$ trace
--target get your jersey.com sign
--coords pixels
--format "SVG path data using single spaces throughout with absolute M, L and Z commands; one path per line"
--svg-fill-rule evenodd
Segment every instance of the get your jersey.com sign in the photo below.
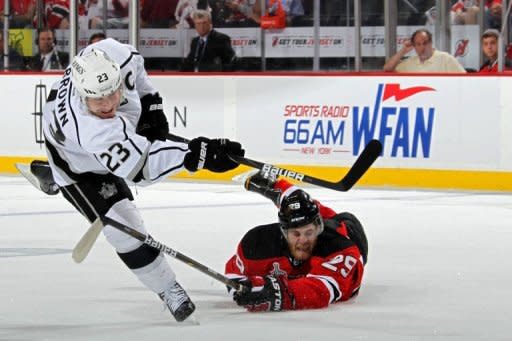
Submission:
M 234 49 L 238 57 L 260 57 L 263 44 L 265 47 L 265 56 L 271 58 L 314 57 L 314 31 L 312 27 L 292 27 L 281 30 L 265 30 L 263 40 L 260 28 L 219 28 L 218 30 L 229 35 Z M 139 50 L 144 57 L 167 57 L 180 58 L 188 55 L 191 39 L 197 35 L 193 29 L 143 29 L 140 33 Z M 466 68 L 479 68 L 480 41 L 479 36 L 479 27 L 475 25 L 452 26 L 451 39 L 451 52 Z M 320 27 L 319 49 L 320 57 L 355 57 L 355 27 Z M 361 53 L 363 57 L 385 57 L 385 46 L 384 27 L 361 27 Z M 397 49 L 401 48 L 405 40 L 409 38 L 415 30 L 425 26 L 399 26 L 397 30 Z M 64 51 L 68 50 L 69 40 L 69 31 L 61 30 L 56 32 L 59 49 Z M 107 30 L 107 35 L 128 44 L 128 30 Z M 79 33 L 79 49 L 85 47 L 90 35 L 96 31 L 82 29 Z

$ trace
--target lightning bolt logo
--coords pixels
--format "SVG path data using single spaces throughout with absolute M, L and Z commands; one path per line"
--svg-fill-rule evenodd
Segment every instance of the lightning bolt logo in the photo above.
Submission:
M 392 97 L 396 97 L 395 98 L 397 102 L 422 92 L 429 91 L 437 91 L 431 87 L 423 86 L 417 86 L 401 89 L 399 84 L 391 83 L 393 84 L 386 84 L 384 89 L 383 98 L 383 102 Z

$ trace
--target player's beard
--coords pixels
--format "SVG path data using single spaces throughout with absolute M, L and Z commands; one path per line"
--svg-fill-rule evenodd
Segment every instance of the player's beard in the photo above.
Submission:
M 303 242 L 304 243 L 296 243 L 293 245 L 289 245 L 291 254 L 294 259 L 300 261 L 305 261 L 311 258 L 317 239 L 315 239 L 315 240 Z

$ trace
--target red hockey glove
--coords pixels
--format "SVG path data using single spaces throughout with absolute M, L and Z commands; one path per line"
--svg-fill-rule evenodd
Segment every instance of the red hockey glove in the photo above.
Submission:
M 240 306 L 244 306 L 247 310 L 252 312 L 263 311 L 270 311 L 293 310 L 295 306 L 295 301 L 293 295 L 288 291 L 287 278 L 284 276 L 280 276 L 276 277 L 272 276 L 263 277 L 250 277 L 250 283 L 243 283 L 246 288 L 248 289 L 240 291 L 234 293 L 233 298 L 236 303 Z

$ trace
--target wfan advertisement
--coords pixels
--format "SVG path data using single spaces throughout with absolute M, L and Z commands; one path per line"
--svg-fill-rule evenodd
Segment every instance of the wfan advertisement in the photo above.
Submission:
M 411 167 L 457 169 L 494 169 L 501 156 L 496 150 L 504 137 L 499 127 L 502 119 L 498 101 L 484 101 L 499 93 L 496 81 L 488 78 L 465 78 L 464 82 L 450 77 L 327 77 L 309 78 L 307 82 L 294 82 L 292 77 L 279 79 L 273 78 L 264 85 L 257 86 L 260 102 L 238 92 L 244 115 L 240 115 L 237 133 L 248 144 L 247 151 L 259 150 L 260 154 L 272 155 L 274 160 L 287 160 L 314 165 L 349 165 L 371 139 L 379 139 L 384 147 L 379 165 L 392 167 Z

